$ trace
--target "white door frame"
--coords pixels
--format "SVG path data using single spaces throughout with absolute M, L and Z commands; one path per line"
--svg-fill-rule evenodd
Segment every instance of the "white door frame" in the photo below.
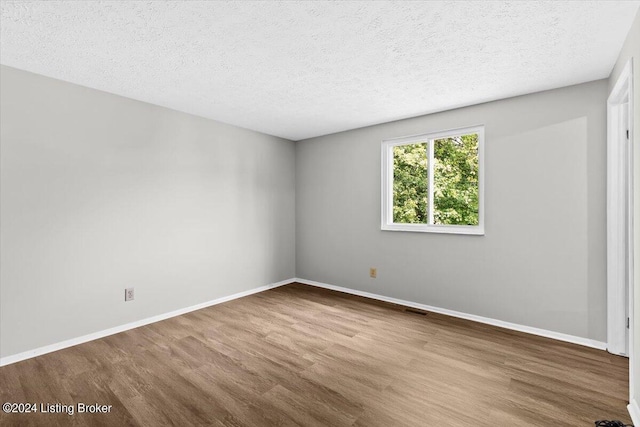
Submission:
M 607 341 L 608 352 L 633 357 L 633 185 L 633 64 L 631 58 L 627 63 L 610 94 L 607 103 L 607 126 L 608 130 L 607 147 Z M 622 125 L 626 117 L 628 124 L 629 137 Z M 633 381 L 630 381 L 630 398 L 634 398 Z M 629 319 L 629 340 L 627 344 L 627 312 Z M 634 363 L 630 363 L 630 379 L 632 379 L 631 372 Z

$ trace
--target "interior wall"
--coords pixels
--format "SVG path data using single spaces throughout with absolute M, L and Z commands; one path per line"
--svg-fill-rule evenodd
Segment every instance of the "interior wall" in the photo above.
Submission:
M 295 146 L 293 142 L 3 66 L 0 70 L 1 111 L 0 244 L 0 357 L 4 357 L 294 277 L 295 273 Z M 124 302 L 124 288 L 135 287 L 135 301 Z
M 634 249 L 634 300 L 635 314 L 634 319 L 633 356 L 630 362 L 633 366 L 632 370 L 634 375 L 633 381 L 636 395 L 631 397 L 635 402 L 636 412 L 640 407 L 637 397 L 640 386 L 640 258 L 640 196 L 638 196 L 640 187 L 640 10 L 636 16 L 609 79 L 609 92 L 612 90 L 627 62 L 632 59 L 633 65 L 634 106 L 635 110 L 633 119 L 634 125 L 634 149 L 633 168 L 634 174 L 633 178 L 634 184 Z M 640 419 L 634 419 L 634 423 L 639 423 Z M 640 413 L 634 413 L 636 417 L 640 416 Z
M 607 80 L 593 82 L 325 136 L 298 142 L 296 154 L 296 273 L 301 278 L 600 341 L 606 341 L 606 180 L 606 108 Z M 468 126 L 485 124 L 485 236 L 381 231 L 381 140 Z M 369 267 L 378 267 L 377 279 L 369 278 Z

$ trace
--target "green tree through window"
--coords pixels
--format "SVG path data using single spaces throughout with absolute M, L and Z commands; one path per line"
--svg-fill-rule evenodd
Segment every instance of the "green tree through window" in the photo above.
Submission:
M 428 183 L 428 159 L 426 143 L 395 146 L 394 150 L 393 167 L 394 174 L 393 187 L 393 220 L 397 223 L 427 223 Z
M 452 225 L 479 225 L 479 182 L 478 133 L 468 134 L 428 140 L 424 142 L 393 146 L 393 223 Z M 433 189 L 429 189 L 429 144 L 433 148 L 432 167 L 434 168 L 432 181 Z M 429 221 L 429 203 L 433 203 L 432 210 L 432 222 Z
M 473 134 L 465 135 L 434 140 L 434 224 L 465 225 L 478 225 L 478 134 Z

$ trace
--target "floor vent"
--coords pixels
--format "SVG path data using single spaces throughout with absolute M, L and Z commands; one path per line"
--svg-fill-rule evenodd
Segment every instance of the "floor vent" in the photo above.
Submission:
M 411 308 L 406 308 L 405 311 L 406 312 L 410 313 L 424 316 L 427 315 L 427 312 Z

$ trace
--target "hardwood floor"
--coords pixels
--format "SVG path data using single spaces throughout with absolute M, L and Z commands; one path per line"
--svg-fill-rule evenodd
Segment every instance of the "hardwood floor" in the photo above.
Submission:
M 112 405 L 108 414 L 62 413 L 0 414 L 0 426 L 106 425 L 111 426 L 209 425 L 216 426 L 503 426 L 593 426 L 596 419 L 615 419 L 631 423 L 625 408 L 628 390 L 628 360 L 601 351 L 432 313 L 423 315 L 406 312 L 402 307 L 299 284 L 292 284 L 0 368 L 0 401 L 5 402 L 24 402 L 74 405 L 78 403 Z

